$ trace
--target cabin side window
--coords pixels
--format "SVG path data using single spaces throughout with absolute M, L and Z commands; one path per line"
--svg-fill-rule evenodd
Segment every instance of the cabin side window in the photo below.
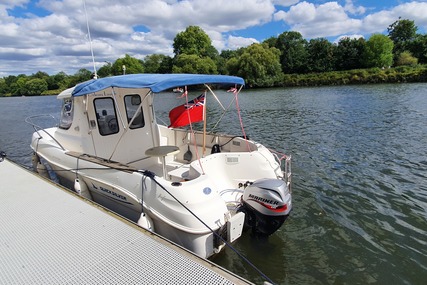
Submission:
M 94 104 L 98 127 L 100 134 L 104 136 L 113 134 L 118 133 L 119 129 L 115 106 L 114 102 L 112 98 L 98 98 L 94 100 Z
M 140 96 L 135 94 L 136 95 L 126 95 L 124 98 L 126 111 L 127 119 L 128 123 L 130 123 L 129 127 L 130 129 L 134 129 L 141 128 L 145 126 L 145 124 L 142 107 L 141 102 L 141 98 Z
M 71 98 L 64 98 L 63 101 L 62 105 L 60 122 L 59 127 L 62 129 L 69 129 L 71 126 L 73 119 L 73 109 L 74 111 L 73 104 L 73 99 Z

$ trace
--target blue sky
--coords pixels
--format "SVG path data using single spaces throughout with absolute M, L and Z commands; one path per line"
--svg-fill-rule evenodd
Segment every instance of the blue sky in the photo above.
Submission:
M 188 0 L 184 1 L 170 0 L 90 0 L 85 3 L 88 12 L 92 42 L 97 68 L 127 54 L 142 59 L 147 55 L 159 53 L 173 56 L 172 43 L 176 34 L 191 25 L 199 25 L 210 37 L 213 44 L 218 50 L 239 48 L 276 36 L 286 31 L 298 31 L 307 39 L 323 37 L 335 43 L 343 36 L 368 38 L 374 33 L 387 33 L 387 27 L 399 18 L 414 20 L 419 29 L 418 32 L 424 34 L 427 29 L 427 0 L 408 1 L 402 0 L 339 0 L 335 1 L 321 0 Z M 81 68 L 93 69 L 84 10 L 84 0 L 0 0 L 0 77 L 21 74 L 31 74 L 41 70 L 53 75 L 61 71 L 73 74 Z

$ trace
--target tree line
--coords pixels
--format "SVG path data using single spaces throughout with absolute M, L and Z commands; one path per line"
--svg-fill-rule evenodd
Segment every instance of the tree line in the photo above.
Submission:
M 214 48 L 208 35 L 199 26 L 190 26 L 184 31 L 177 34 L 173 42 L 174 57 L 160 54 L 147 55 L 142 61 L 127 54 L 113 63 L 107 62 L 97 70 L 98 77 L 138 73 L 195 73 L 236 75 L 244 78 L 248 87 L 263 87 L 334 84 L 361 83 L 360 74 L 375 74 L 366 82 L 398 82 L 408 69 L 400 67 L 417 66 L 415 75 L 411 75 L 411 81 L 427 80 L 427 70 L 423 65 L 427 63 L 427 35 L 417 33 L 418 29 L 413 20 L 399 19 L 387 27 L 388 35 L 372 34 L 369 39 L 344 37 L 336 43 L 329 42 L 326 38 L 304 39 L 300 33 L 295 31 L 286 31 L 279 35 L 237 50 L 224 50 L 220 53 Z M 0 79 L 0 96 L 54 94 L 93 77 L 93 73 L 86 69 L 80 69 L 75 75 L 67 75 L 63 71 L 53 76 L 41 71 L 31 75 L 6 76 Z M 397 67 L 393 72 L 387 70 Z M 366 68 L 370 71 L 359 71 Z

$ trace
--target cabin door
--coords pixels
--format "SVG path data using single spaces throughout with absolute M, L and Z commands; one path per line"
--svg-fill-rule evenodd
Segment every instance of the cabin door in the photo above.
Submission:
M 137 161 L 142 160 L 146 158 L 145 153 L 146 149 L 153 147 L 156 143 L 157 129 L 153 128 L 153 124 L 152 113 L 150 109 L 152 99 L 148 92 L 145 93 L 140 90 L 126 89 L 115 89 L 114 96 L 95 96 L 92 102 L 92 106 L 95 116 L 90 119 L 92 127 L 92 136 L 95 148 L 96 155 L 103 158 L 127 164 Z

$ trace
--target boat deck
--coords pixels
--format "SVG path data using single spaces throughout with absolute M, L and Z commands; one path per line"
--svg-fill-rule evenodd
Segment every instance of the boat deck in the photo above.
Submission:
M 0 284 L 173 284 L 250 284 L 249 282 L 204 259 L 199 257 L 95 204 L 80 197 L 70 191 L 60 187 L 5 159 L 0 164 L 1 189 L 0 212 L 2 223 L 0 230 Z

